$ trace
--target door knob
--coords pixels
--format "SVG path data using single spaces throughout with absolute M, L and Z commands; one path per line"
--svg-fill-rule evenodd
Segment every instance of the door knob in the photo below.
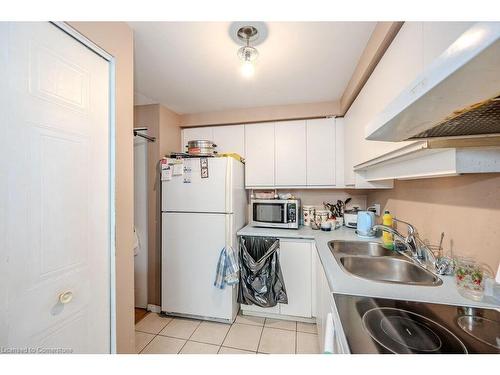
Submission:
M 73 293 L 70 291 L 65 291 L 59 295 L 59 301 L 61 304 L 65 304 L 69 303 L 72 299 L 73 297 Z

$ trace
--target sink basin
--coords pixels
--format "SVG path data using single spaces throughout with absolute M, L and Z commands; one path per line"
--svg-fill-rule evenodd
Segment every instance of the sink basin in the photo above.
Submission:
M 380 243 L 376 242 L 354 241 L 330 241 L 328 244 L 332 253 L 339 253 L 351 255 L 359 255 L 372 257 L 391 256 L 397 255 L 396 253 L 390 250 L 384 248 Z
M 370 257 L 348 256 L 341 256 L 340 263 L 347 272 L 359 277 L 366 279 L 380 282 L 435 286 L 443 284 L 441 279 L 429 271 L 409 261 L 402 258 L 390 257 Z

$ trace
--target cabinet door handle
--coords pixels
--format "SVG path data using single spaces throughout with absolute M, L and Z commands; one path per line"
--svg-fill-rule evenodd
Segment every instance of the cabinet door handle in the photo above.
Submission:
M 70 291 L 65 291 L 59 295 L 59 301 L 61 304 L 65 304 L 70 303 L 73 297 L 73 293 Z

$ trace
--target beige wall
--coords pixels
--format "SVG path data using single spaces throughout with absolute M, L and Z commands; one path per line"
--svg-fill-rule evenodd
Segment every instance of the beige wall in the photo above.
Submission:
M 230 124 L 261 122 L 308 118 L 332 116 L 340 115 L 339 101 L 332 102 L 308 103 L 300 104 L 246 108 L 223 111 L 191 114 L 185 114 L 181 115 L 181 126 L 185 127 Z
M 122 353 L 135 353 L 134 323 L 134 291 L 133 236 L 133 93 L 133 31 L 123 22 L 70 22 L 69 24 L 102 48 L 115 57 L 116 61 L 116 304 L 117 352 Z
M 163 106 L 159 105 L 160 136 L 160 151 L 161 157 L 172 152 L 180 152 L 182 147 L 181 144 L 181 133 L 180 122 L 181 118 L 178 114 Z
M 394 39 L 402 26 L 404 22 L 378 22 L 370 37 L 347 86 L 340 100 L 340 111 L 343 116 L 346 113 L 369 78 L 371 74 Z
M 395 181 L 395 189 L 380 191 L 373 191 L 368 194 L 368 204 L 381 203 L 384 208 L 389 209 L 394 216 L 415 224 L 423 238 L 428 238 L 431 243 L 438 243 L 441 232 L 445 232 L 444 245 L 445 252 L 452 249 L 454 254 L 473 255 L 490 266 L 496 272 L 500 259 L 500 174 L 478 174 L 453 177 L 403 181 Z
M 148 135 L 156 137 L 156 142 L 148 142 L 148 268 L 147 272 L 148 276 L 148 304 L 161 305 L 161 260 L 160 237 L 161 232 L 160 185 L 158 170 L 158 163 L 160 159 L 168 153 L 181 151 L 181 130 L 179 126 L 180 119 L 179 115 L 163 106 L 156 104 L 146 105 L 135 106 L 134 113 L 134 127 L 148 127 Z

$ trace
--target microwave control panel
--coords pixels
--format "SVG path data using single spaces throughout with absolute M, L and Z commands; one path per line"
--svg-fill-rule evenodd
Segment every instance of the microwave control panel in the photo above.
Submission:
M 296 212 L 296 204 L 288 204 L 287 207 L 287 218 L 288 223 L 292 223 L 296 222 L 297 215 Z

